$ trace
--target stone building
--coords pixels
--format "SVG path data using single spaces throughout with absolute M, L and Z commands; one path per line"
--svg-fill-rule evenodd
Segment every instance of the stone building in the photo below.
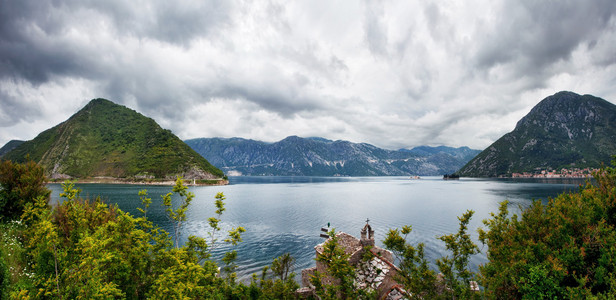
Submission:
M 375 245 L 374 232 L 367 221 L 361 232 L 360 239 L 357 238 L 344 232 L 338 232 L 336 235 L 338 243 L 349 257 L 349 262 L 355 269 L 355 286 L 358 288 L 366 288 L 377 291 L 378 299 L 408 299 L 407 294 L 397 283 L 394 278 L 399 270 L 393 263 L 393 254 L 389 251 Z M 317 261 L 316 266 L 311 268 L 302 270 L 302 287 L 297 291 L 302 295 L 306 296 L 314 294 L 314 287 L 310 282 L 310 278 L 317 271 L 320 273 L 325 274 L 327 270 L 327 264 Z M 323 253 L 325 243 L 329 242 L 329 239 L 323 243 L 315 246 L 315 253 L 317 257 Z M 327 276 L 322 279 L 323 284 L 330 284 L 334 282 L 334 278 Z M 366 250 L 372 252 L 370 260 L 363 259 Z

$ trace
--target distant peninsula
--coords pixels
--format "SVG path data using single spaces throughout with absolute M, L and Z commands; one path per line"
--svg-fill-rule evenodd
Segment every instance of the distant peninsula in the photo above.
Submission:
M 119 105 L 105 99 L 94 99 L 67 120 L 41 133 L 34 139 L 19 144 L 1 157 L 16 162 L 23 162 L 29 158 L 45 167 L 51 180 L 60 181 L 68 179 L 84 182 L 103 182 L 153 184 L 171 184 L 176 177 L 181 176 L 190 184 L 223 184 L 227 183 L 224 173 L 194 151 L 170 131 L 162 128 L 152 119 L 124 106 Z

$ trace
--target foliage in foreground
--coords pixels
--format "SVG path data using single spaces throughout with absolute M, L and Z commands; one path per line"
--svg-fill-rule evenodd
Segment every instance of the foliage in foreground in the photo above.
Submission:
M 190 236 L 184 246 L 180 247 L 170 237 L 168 233 L 152 224 L 147 218 L 147 211 L 151 201 L 145 190 L 139 193 L 143 204 L 141 217 L 134 217 L 113 206 L 106 205 L 98 198 L 93 201 L 81 198 L 73 183 L 63 184 L 64 192 L 60 195 L 66 199 L 56 207 L 50 209 L 45 198 L 40 197 L 26 205 L 22 219 L 27 226 L 15 223 L 6 223 L 2 226 L 20 227 L 13 234 L 1 241 L 3 246 L 14 244 L 7 254 L 0 250 L 0 299 L 9 296 L 19 299 L 107 299 L 111 298 L 134 299 L 226 299 L 242 298 L 267 299 L 274 295 L 292 298 L 297 285 L 285 268 L 285 278 L 273 280 L 263 277 L 249 286 L 236 282 L 233 264 L 234 252 L 222 259 L 226 265 L 222 273 L 211 257 L 211 250 L 216 244 L 207 244 L 204 238 Z M 175 234 L 179 233 L 186 205 L 173 205 L 164 201 L 170 218 L 174 222 Z M 187 192 L 182 180 L 178 179 L 173 189 L 184 204 L 191 203 L 185 198 L 192 198 L 192 193 Z M 230 231 L 224 243 L 236 244 L 241 241 L 242 226 Z M 218 222 L 224 208 L 224 195 L 218 193 L 216 202 L 218 219 L 210 218 Z M 11 254 L 19 254 L 14 261 L 5 262 Z M 24 268 L 9 273 L 7 266 Z M 217 227 L 212 229 L 214 235 L 221 229 Z M 16 237 L 22 244 L 11 242 Z M 166 200 L 171 199 L 171 195 L 165 195 Z
M 492 214 L 492 218 L 484 221 L 488 231 L 480 230 L 480 240 L 488 245 L 488 263 L 480 267 L 482 283 L 489 297 L 502 299 L 571 298 L 613 298 L 616 292 L 616 168 L 607 168 L 595 174 L 596 184 L 588 183 L 580 188 L 579 192 L 563 194 L 549 201 L 546 206 L 537 200 L 519 216 L 508 217 L 507 202 L 502 203 L 498 214 Z
M 151 202 L 145 190 L 140 193 L 143 205 L 141 217 L 134 217 L 97 199 L 93 201 L 79 197 L 79 190 L 70 183 L 65 183 L 62 195 L 66 200 L 54 208 L 48 207 L 44 191 L 24 201 L 22 220 L 2 223 L 0 245 L 0 300 L 8 296 L 19 299 L 76 298 L 122 298 L 137 299 L 154 298 L 177 299 L 181 298 L 220 299 L 292 299 L 297 286 L 292 269 L 293 260 L 287 255 L 274 260 L 271 269 L 265 268 L 259 279 L 255 274 L 249 285 L 236 282 L 234 259 L 237 253 L 229 251 L 224 260 L 223 274 L 210 256 L 212 248 L 217 246 L 216 234 L 224 206 L 224 195 L 218 194 L 215 201 L 217 217 L 208 219 L 212 229 L 209 245 L 204 238 L 191 236 L 183 247 L 172 241 L 168 233 L 154 226 L 147 218 L 147 210 Z M 413 246 L 406 241 L 412 227 L 406 226 L 399 230 L 390 230 L 384 243 L 400 260 L 400 272 L 397 279 L 407 291 L 424 299 L 440 298 L 461 299 L 483 297 L 491 299 L 537 299 L 584 298 L 611 299 L 616 292 L 616 168 L 606 168 L 595 175 L 596 183 L 581 186 L 579 192 L 559 195 L 544 205 L 537 201 L 518 216 L 509 214 L 506 202 L 502 203 L 499 212 L 484 222 L 486 229 L 479 231 L 481 241 L 488 245 L 488 262 L 475 274 L 468 269 L 469 257 L 478 251 L 467 232 L 467 225 L 473 213 L 469 211 L 459 218 L 460 227 L 457 233 L 440 237 L 452 255 L 436 261 L 442 276 L 436 276 L 424 257 L 424 244 Z M 323 299 L 344 298 L 370 298 L 365 291 L 356 290 L 353 285 L 354 271 L 334 236 L 324 246 L 324 255 L 317 258 L 330 266 L 329 274 L 321 274 L 335 279 L 334 284 L 324 286 L 317 280 L 312 281 Z M 172 191 L 180 195 L 184 205 L 165 204 L 177 234 L 181 231 L 184 210 L 192 198 L 179 179 Z M 233 244 L 240 242 L 242 227 L 231 230 L 224 241 Z M 470 280 L 479 280 L 484 289 L 481 293 L 470 292 Z

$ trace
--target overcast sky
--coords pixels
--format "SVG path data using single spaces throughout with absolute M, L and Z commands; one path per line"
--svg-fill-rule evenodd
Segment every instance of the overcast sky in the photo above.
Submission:
M 421 145 L 469 146 L 481 150 L 515 127 L 516 122 L 543 98 L 562 90 L 594 95 L 616 103 L 616 0 L 544 1 L 522 0 L 484 1 L 376 1 L 259 1 L 29 0 L 0 0 L 0 146 L 12 139 L 27 140 L 67 119 L 93 98 L 106 98 L 151 117 L 183 139 L 202 137 L 241 137 L 274 142 L 290 135 L 313 136 L 369 143 L 389 149 L 408 148 Z

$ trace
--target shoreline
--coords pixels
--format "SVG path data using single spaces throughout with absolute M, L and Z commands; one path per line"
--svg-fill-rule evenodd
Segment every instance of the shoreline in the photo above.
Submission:
M 115 184 L 138 185 L 167 186 L 171 186 L 175 185 L 176 180 L 162 180 L 158 181 L 154 180 L 153 181 L 147 180 L 119 179 L 121 178 L 93 178 L 91 179 L 74 179 L 52 180 L 48 180 L 46 184 L 60 183 L 60 184 L 66 181 L 70 181 L 79 184 Z M 229 180 L 223 179 L 216 179 L 208 180 L 195 181 L 187 179 L 184 179 L 184 184 L 187 186 L 221 186 L 229 184 Z

